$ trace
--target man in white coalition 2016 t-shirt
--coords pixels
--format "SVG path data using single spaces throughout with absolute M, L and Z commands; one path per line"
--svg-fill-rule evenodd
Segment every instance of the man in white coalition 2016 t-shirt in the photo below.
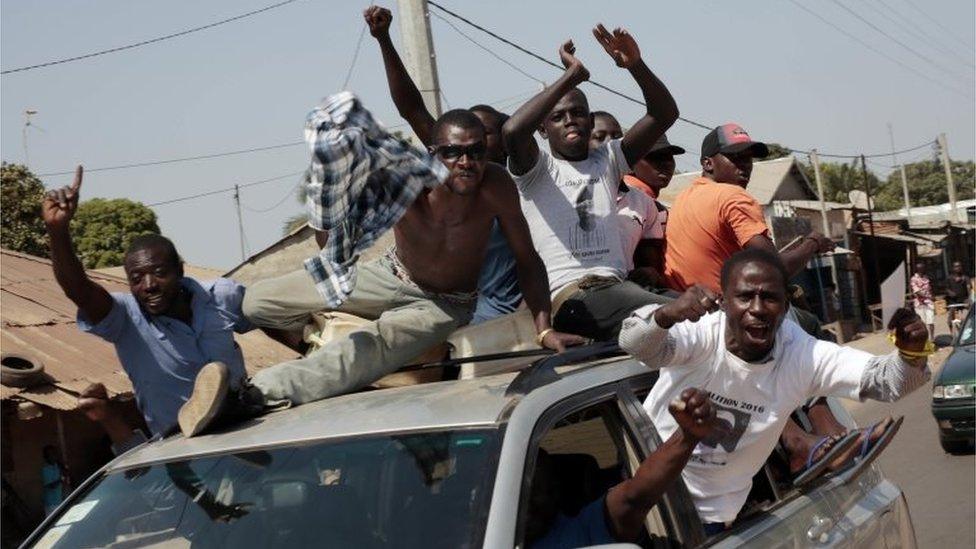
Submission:
M 764 250 L 747 249 L 730 257 L 721 272 L 721 298 L 704 287 L 693 286 L 671 304 L 642 307 L 622 323 L 620 346 L 647 366 L 660 369 L 660 377 L 644 404 L 664 440 L 677 428 L 667 411 L 668 404 L 687 387 L 698 387 L 710 392 L 719 420 L 717 435 L 698 443 L 682 475 L 707 530 L 718 531 L 735 519 L 750 492 L 751 480 L 772 452 L 791 412 L 813 396 L 824 396 L 895 401 L 924 384 L 930 376 L 925 355 L 929 333 L 918 317 L 906 309 L 897 311 L 888 328 L 895 330 L 897 351 L 883 357 L 813 338 L 792 321 L 784 320 L 787 308 L 785 268 L 778 256 Z

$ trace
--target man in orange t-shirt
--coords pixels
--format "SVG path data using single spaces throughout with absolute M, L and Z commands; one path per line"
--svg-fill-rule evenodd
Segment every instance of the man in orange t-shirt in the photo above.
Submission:
M 761 206 L 746 190 L 751 174 L 754 158 L 765 158 L 770 153 L 764 143 L 754 141 L 739 125 L 730 123 L 715 128 L 703 139 L 701 155 L 702 175 L 678 195 L 669 213 L 666 235 L 665 280 L 670 288 L 681 292 L 696 283 L 718 292 L 720 288 L 720 273 L 723 263 L 735 253 L 745 248 L 760 248 L 777 253 L 764 218 Z M 800 244 L 780 254 L 790 276 L 799 273 L 814 255 L 832 250 L 834 242 L 814 231 L 806 236 Z

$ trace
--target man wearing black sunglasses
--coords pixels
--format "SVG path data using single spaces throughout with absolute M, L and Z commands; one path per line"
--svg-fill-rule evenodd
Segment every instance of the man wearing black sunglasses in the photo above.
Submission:
M 537 247 L 546 265 L 555 314 L 554 326 L 561 330 L 597 339 L 615 339 L 622 320 L 638 307 L 666 300 L 627 280 L 627 266 L 616 218 L 616 200 L 620 181 L 677 119 L 678 109 L 669 91 L 642 61 L 638 44 L 628 32 L 619 28 L 611 32 L 599 24 L 592 33 L 619 67 L 628 69 L 642 91 L 647 111 L 620 139 L 612 139 L 591 151 L 589 147 L 594 122 L 586 96 L 576 87 L 589 79 L 589 72 L 576 57 L 572 40 L 564 43 L 558 52 L 566 71 L 560 78 L 526 103 L 504 124 L 502 135 L 509 157 L 508 166 L 518 187 L 523 210 Z M 532 134 L 537 130 L 548 141 L 550 152 L 541 151 Z
M 389 33 L 392 15 L 389 9 L 372 6 L 363 12 L 371 34 L 379 44 L 383 59 L 391 96 L 401 116 L 408 122 L 420 141 L 429 148 L 433 145 L 435 120 L 426 107 L 418 88 L 407 72 L 394 46 Z M 491 230 L 478 284 L 478 300 L 471 323 L 476 324 L 516 310 L 523 299 L 518 279 L 515 256 L 499 223 L 496 218 Z M 487 105 L 481 104 L 468 109 L 484 124 L 485 133 L 483 159 L 504 166 L 507 161 L 507 154 L 501 139 L 501 129 L 508 116 Z M 440 156 L 450 155 L 456 158 L 461 156 L 459 149 L 440 150 Z

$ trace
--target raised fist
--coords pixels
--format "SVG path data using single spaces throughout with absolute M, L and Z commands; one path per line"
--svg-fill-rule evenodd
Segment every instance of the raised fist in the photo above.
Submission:
M 74 180 L 71 185 L 48 191 L 44 197 L 41 210 L 42 218 L 49 229 L 66 229 L 77 209 L 83 174 L 83 166 L 77 166 Z
M 676 399 L 669 404 L 669 411 L 676 421 L 684 436 L 696 441 L 707 438 L 712 432 L 715 427 L 716 412 L 711 404 L 709 392 L 695 388 L 687 388 Z
M 690 287 L 678 298 L 670 303 L 662 306 L 655 311 L 655 320 L 660 327 L 667 329 L 677 323 L 687 320 L 695 322 L 705 315 L 719 309 L 719 296 L 707 288 L 696 284 Z
M 392 15 L 389 9 L 378 6 L 371 6 L 364 11 L 364 17 L 372 36 L 376 38 L 384 37 L 389 35 L 389 29 L 392 19 Z

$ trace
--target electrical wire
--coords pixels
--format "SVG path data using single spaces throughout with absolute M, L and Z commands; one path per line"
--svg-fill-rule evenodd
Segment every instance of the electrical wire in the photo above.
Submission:
M 972 51 L 973 46 L 960 38 L 952 31 L 946 27 L 924 10 L 918 7 L 908 0 L 903 0 L 903 2 L 922 15 L 941 29 L 949 36 L 953 37 L 956 40 L 969 51 Z
M 480 43 L 460 29 L 450 21 L 436 12 L 432 11 L 429 13 L 446 24 L 463 37 L 490 55 L 524 76 L 545 86 L 544 82 L 496 53 Z
M 507 39 L 480 25 L 442 6 L 433 0 L 427 0 L 429 5 L 502 42 L 544 63 L 563 71 L 563 67 L 528 49 Z M 620 97 L 643 106 L 644 102 L 622 93 L 590 79 L 588 83 Z M 702 129 L 711 131 L 714 127 L 680 116 L 679 120 Z M 820 157 L 845 158 L 859 158 L 862 154 L 835 154 L 817 152 Z M 917 146 L 901 151 L 896 151 L 895 154 L 909 152 L 932 145 L 933 139 Z M 893 153 L 884 153 L 864 154 L 865 158 L 889 156 Z M 787 148 L 790 152 L 800 154 L 810 154 L 809 150 Z M 805 10 L 807 9 L 794 0 L 790 1 Z M 818 14 L 811 12 L 810 13 L 820 18 Z M 825 22 L 832 25 L 829 21 L 821 18 Z
M 340 90 L 346 90 L 356 65 L 363 41 L 368 24 L 364 23 L 361 29 L 354 52 L 351 62 Z
M 793 4 L 802 10 L 815 17 L 824 23 L 870 50 L 909 71 L 948 90 L 963 96 L 969 99 L 969 95 L 961 91 L 938 80 L 933 79 L 932 77 L 876 48 L 862 39 L 830 21 L 816 12 L 806 7 L 800 2 L 796 0 L 788 0 Z
M 165 205 L 194 199 L 214 195 L 233 191 L 237 188 L 245 188 L 268 183 L 304 174 L 304 170 L 299 172 L 291 173 L 275 177 L 237 185 L 215 190 L 152 203 L 145 204 L 146 206 L 151 207 Z
M 217 158 L 237 155 L 303 145 L 305 141 L 298 141 L 294 142 L 246 149 L 194 156 L 150 161 L 95 168 L 85 168 L 86 173 L 134 168 L 169 164 L 182 162 Z M 74 169 L 64 171 L 40 173 L 36 175 L 39 177 L 70 175 L 75 173 Z
M 266 213 L 275 209 L 279 207 L 286 202 L 300 186 L 301 182 L 290 189 L 288 191 L 278 202 L 271 206 L 266 208 L 258 209 L 251 208 L 246 205 L 242 204 L 242 208 L 249 212 L 256 213 Z
M 946 68 L 945 66 L 926 55 L 911 47 L 878 26 L 838 0 L 830 0 L 835 4 L 877 32 L 926 62 L 942 71 L 946 74 L 956 78 L 960 78 L 960 76 Z
M 131 44 L 67 58 L 10 69 L 0 71 L 1 75 L 31 70 L 56 65 L 72 62 L 131 49 L 183 36 L 246 18 L 293 3 L 299 0 L 284 0 L 284 1 L 242 14 L 205 25 L 150 39 Z
M 934 49 L 938 49 L 944 53 L 951 55 L 971 68 L 976 68 L 976 64 L 970 59 L 945 45 L 941 40 L 934 36 L 926 33 L 917 25 L 897 10 L 882 0 L 873 0 L 878 4 L 895 16 L 893 17 L 884 11 L 873 5 L 869 4 L 865 4 L 906 32 L 916 38 L 919 42 L 928 46 Z

